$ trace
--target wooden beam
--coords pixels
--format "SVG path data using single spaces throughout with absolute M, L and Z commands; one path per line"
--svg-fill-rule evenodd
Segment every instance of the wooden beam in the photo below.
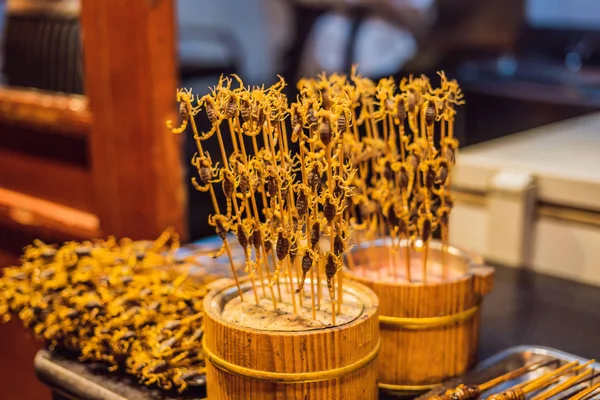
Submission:
M 70 95 L 58 93 L 50 93 L 32 89 L 0 88 L 0 121 L 20 126 L 41 129 L 55 133 L 84 137 L 88 135 L 91 123 L 91 115 L 89 111 L 86 98 L 79 95 Z
M 165 120 L 177 119 L 175 103 L 176 85 L 176 49 L 174 4 L 172 0 L 138 1 L 104 0 L 100 1 L 86 0 L 82 2 L 82 21 L 84 43 L 86 86 L 93 118 L 90 148 L 95 194 L 102 232 L 106 235 L 127 236 L 138 239 L 155 237 L 168 226 L 172 226 L 185 237 L 186 199 L 180 155 L 180 139 L 166 131 Z
M 23 194 L 0 188 L 0 222 L 9 225 L 15 223 L 54 237 L 96 238 L 100 236 L 98 216 L 89 213 Z
M 88 212 L 94 212 L 94 204 L 93 189 L 90 172 L 81 166 L 13 151 L 0 147 L 0 174 L 0 187 L 46 200 Z

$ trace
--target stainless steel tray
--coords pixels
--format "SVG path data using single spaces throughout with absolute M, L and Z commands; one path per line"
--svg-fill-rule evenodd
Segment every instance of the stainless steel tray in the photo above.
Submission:
M 547 361 L 555 359 L 557 363 L 553 363 L 499 385 L 483 393 L 481 398 L 485 398 L 493 394 L 505 390 L 519 383 L 536 377 L 550 370 L 572 361 L 586 362 L 590 360 L 552 348 L 523 345 L 507 349 L 481 362 L 462 377 L 451 380 L 417 398 L 424 399 L 430 396 L 442 393 L 448 388 L 453 387 L 460 383 L 475 385 L 480 384 L 523 366 L 538 361 Z M 583 387 L 600 381 L 600 377 L 595 378 L 561 393 L 553 398 L 560 399 L 574 393 Z M 600 373 L 600 363 L 595 362 L 589 365 Z

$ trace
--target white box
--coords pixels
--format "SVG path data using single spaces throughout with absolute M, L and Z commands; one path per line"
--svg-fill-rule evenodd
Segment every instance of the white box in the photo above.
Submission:
M 480 253 L 488 260 L 509 266 L 529 268 L 536 271 L 600 286 L 600 114 L 591 114 L 469 147 L 459 152 L 452 180 L 456 200 L 450 223 L 450 240 L 452 244 Z

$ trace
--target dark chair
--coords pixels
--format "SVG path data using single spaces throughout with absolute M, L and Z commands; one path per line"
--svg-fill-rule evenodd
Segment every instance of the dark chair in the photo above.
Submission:
M 6 85 L 21 87 L 29 87 L 49 91 L 62 92 L 72 94 L 83 94 L 84 90 L 83 67 L 80 23 L 78 17 L 74 16 L 47 15 L 40 13 L 30 13 L 24 14 L 8 13 L 5 26 L 3 56 L 4 62 L 3 72 Z

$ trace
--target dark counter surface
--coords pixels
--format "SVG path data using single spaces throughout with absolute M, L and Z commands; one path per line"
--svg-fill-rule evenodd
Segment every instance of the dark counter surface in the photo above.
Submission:
M 600 359 L 600 337 L 598 331 L 600 327 L 600 288 L 539 274 L 528 270 L 503 267 L 496 267 L 495 287 L 492 293 L 486 297 L 483 303 L 482 326 L 480 337 L 479 359 L 483 360 L 509 347 L 520 345 L 534 345 L 551 347 L 586 358 Z
M 494 291 L 484 299 L 480 340 L 479 359 L 482 360 L 510 347 L 525 344 L 551 347 L 583 357 L 600 359 L 600 342 L 597 330 L 600 326 L 600 288 L 589 286 L 542 275 L 528 270 L 497 267 Z M 115 394 L 114 399 L 124 400 L 145 399 L 172 399 L 177 395 L 164 395 L 157 391 L 139 387 L 134 380 L 113 377 L 95 372 L 85 365 L 45 353 L 41 353 L 46 359 L 46 368 L 37 372 L 40 378 L 56 389 L 60 382 L 70 382 L 70 388 L 58 388 L 70 397 L 85 399 L 109 398 L 89 394 L 98 392 L 85 390 L 86 383 L 101 387 Z M 73 386 L 73 380 L 48 379 L 49 370 L 67 372 L 80 378 L 81 385 Z M 185 398 L 202 398 L 202 391 L 198 393 Z M 58 368 L 52 368 L 54 363 Z

